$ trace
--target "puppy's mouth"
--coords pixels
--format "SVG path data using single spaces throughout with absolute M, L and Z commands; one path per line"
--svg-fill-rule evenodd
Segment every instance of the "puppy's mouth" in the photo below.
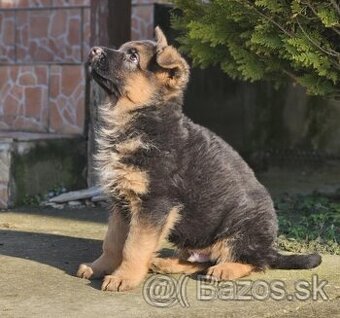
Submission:
M 115 77 L 114 72 L 112 72 L 110 64 L 108 60 L 107 54 L 103 48 L 98 47 L 94 47 L 89 51 L 88 63 L 89 73 L 92 78 L 102 87 L 109 96 L 113 96 L 119 99 L 120 93 L 120 88 L 119 81 Z
M 113 95 L 117 98 L 121 95 L 118 83 L 118 80 L 116 83 L 113 79 L 109 78 L 102 73 L 102 71 L 95 66 L 93 64 L 89 63 L 89 73 L 91 77 L 91 79 L 93 79 L 98 83 L 100 87 L 104 89 L 105 92 L 109 95 Z
M 114 95 L 117 99 L 120 95 L 120 92 L 118 84 L 114 83 L 114 81 L 113 80 L 108 78 L 104 75 L 98 70 L 90 64 L 89 65 L 89 72 L 92 78 L 93 79 L 103 88 L 108 95 Z

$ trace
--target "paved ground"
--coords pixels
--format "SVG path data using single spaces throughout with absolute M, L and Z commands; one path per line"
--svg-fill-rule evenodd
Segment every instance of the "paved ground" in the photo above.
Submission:
M 197 300 L 197 296 L 205 291 L 208 299 L 212 289 L 201 283 L 201 289 L 198 280 L 190 278 L 186 280 L 178 276 L 172 276 L 173 280 L 183 281 L 183 293 L 178 296 L 179 301 L 170 308 L 159 308 L 151 306 L 144 300 L 142 286 L 135 291 L 123 293 L 100 292 L 100 281 L 91 282 L 74 277 L 74 273 L 79 263 L 94 259 L 100 252 L 101 241 L 105 230 L 106 213 L 102 209 L 44 210 L 25 209 L 16 211 L 0 212 L 0 317 L 152 317 L 307 317 L 340 317 L 340 256 L 324 256 L 323 264 L 318 269 L 301 271 L 269 271 L 264 274 L 253 275 L 252 279 L 257 285 L 251 289 L 254 295 L 265 296 L 267 286 L 260 286 L 259 279 L 273 284 L 274 280 L 282 280 L 287 286 L 287 291 L 292 295 L 295 281 L 303 279 L 311 283 L 313 274 L 318 274 L 320 280 L 328 280 L 325 291 L 329 300 L 322 300 L 319 293 L 316 301 L 309 299 L 304 301 L 294 300 L 259 300 Z M 230 286 L 220 287 L 220 297 L 230 298 L 231 292 Z M 305 297 L 304 292 L 299 293 Z M 248 290 L 247 295 L 252 293 Z

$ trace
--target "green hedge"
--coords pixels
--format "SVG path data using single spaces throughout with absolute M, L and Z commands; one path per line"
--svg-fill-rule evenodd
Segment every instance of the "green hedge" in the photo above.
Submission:
M 308 94 L 340 98 L 340 6 L 336 0 L 295 0 L 291 1 L 281 0 L 174 0 L 176 7 L 180 9 L 182 14 L 173 16 L 172 21 L 173 27 L 180 31 L 179 41 L 181 50 L 192 58 L 194 64 L 204 67 L 211 65 L 217 65 L 231 77 L 248 81 L 267 80 L 273 81 L 277 86 L 292 79 L 306 88 Z

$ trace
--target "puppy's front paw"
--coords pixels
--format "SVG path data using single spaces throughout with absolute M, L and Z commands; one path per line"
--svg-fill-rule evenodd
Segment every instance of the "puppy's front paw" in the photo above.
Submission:
M 138 279 L 129 277 L 125 277 L 124 275 L 118 274 L 115 274 L 111 275 L 106 275 L 103 282 L 101 289 L 104 291 L 125 291 L 133 289 L 138 286 L 142 279 Z
M 89 265 L 91 264 L 81 264 L 78 269 L 76 275 L 77 276 L 81 278 L 88 279 L 90 279 L 93 275 L 94 274 L 93 270 Z

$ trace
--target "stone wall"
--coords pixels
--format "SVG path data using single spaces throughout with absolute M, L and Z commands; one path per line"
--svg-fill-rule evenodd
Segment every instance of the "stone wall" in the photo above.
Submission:
M 42 133 L 73 134 L 82 134 L 84 129 L 85 111 L 85 73 L 84 64 L 89 50 L 90 34 L 90 0 L 0 0 L 0 130 L 37 132 Z M 132 39 L 150 39 L 153 35 L 153 0 L 133 0 L 132 5 Z
M 90 0 L 2 0 L 0 4 L 0 123 L 0 130 L 13 130 L 67 134 L 82 134 L 84 125 L 85 101 L 85 75 L 83 63 L 89 49 L 90 23 Z
M 153 39 L 154 29 L 154 3 L 169 3 L 169 0 L 157 0 L 159 1 L 151 0 L 132 0 L 131 35 L 132 40 L 149 39 Z
M 151 39 L 153 35 L 153 28 L 154 24 L 153 17 L 153 5 L 155 1 L 149 0 L 132 0 L 131 21 L 131 36 L 132 40 L 147 39 Z

